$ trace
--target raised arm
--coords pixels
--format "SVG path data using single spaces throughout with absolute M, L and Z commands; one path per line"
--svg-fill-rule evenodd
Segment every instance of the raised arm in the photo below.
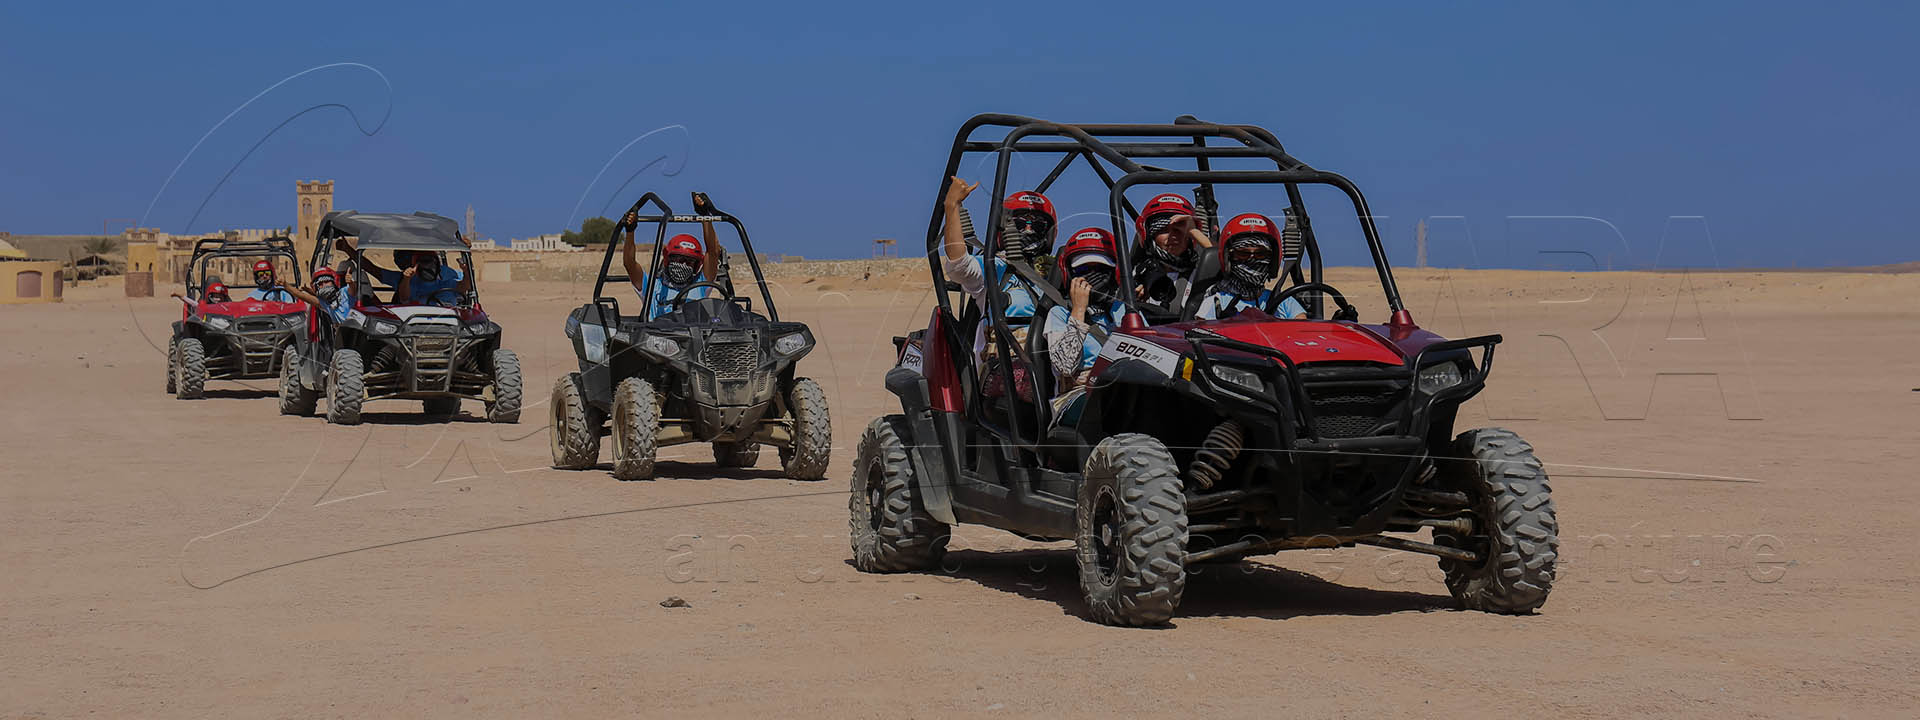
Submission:
M 955 175 L 951 180 L 943 200 L 943 254 L 948 261 L 957 261 L 965 257 L 967 253 L 961 219 L 961 210 L 964 201 L 973 190 L 977 189 L 978 183 L 969 184 Z
M 646 290 L 643 280 L 645 273 L 636 256 L 635 228 L 637 224 L 637 213 L 630 212 L 622 219 L 622 225 L 626 228 L 622 256 L 623 266 L 630 282 L 637 292 L 644 294 Z
M 317 309 L 323 307 L 324 303 L 316 296 L 301 288 L 290 285 L 282 286 L 283 290 L 296 299 L 307 304 L 312 307 Z
M 456 290 L 461 297 L 460 302 L 465 302 L 468 295 L 472 291 L 474 284 L 474 275 L 471 260 L 471 241 L 456 231 L 456 237 L 468 248 L 468 252 L 459 253 L 457 259 L 461 266 L 461 279 L 456 285 Z

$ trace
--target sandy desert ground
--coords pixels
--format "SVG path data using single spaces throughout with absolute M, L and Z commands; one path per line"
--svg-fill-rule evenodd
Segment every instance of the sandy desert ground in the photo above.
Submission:
M 1279 555 L 1200 571 L 1172 628 L 1125 631 L 1085 621 L 1065 544 L 1036 544 L 978 527 L 958 528 L 951 575 L 864 576 L 848 565 L 845 489 L 855 442 L 866 421 L 895 407 L 879 384 L 892 336 L 923 321 L 930 298 L 901 275 L 781 280 L 785 314 L 811 322 L 824 346 L 802 365 L 831 395 L 837 450 L 826 482 L 783 480 L 771 452 L 752 470 L 716 472 L 703 445 L 668 450 L 659 481 L 620 483 L 605 473 L 549 470 L 545 406 L 531 407 L 516 427 L 481 423 L 474 405 L 455 423 L 426 423 L 414 403 L 375 403 L 359 428 L 276 415 L 269 384 L 214 383 L 211 398 L 183 402 L 164 394 L 162 344 L 178 308 L 169 298 L 121 299 L 117 286 L 78 287 L 62 305 L 0 307 L 0 563 L 0 717 L 406 717 L 663 715 L 893 717 L 965 715 L 1123 717 L 1168 713 L 1238 716 L 1767 717 L 1904 717 L 1920 704 L 1920 611 L 1915 600 L 1920 516 L 1920 275 L 1729 273 L 1681 275 L 1402 270 L 1400 281 L 1419 322 L 1446 335 L 1504 332 L 1490 391 L 1471 403 L 1461 424 L 1509 426 L 1533 441 L 1553 476 L 1562 528 L 1561 581 L 1539 614 L 1512 618 L 1454 610 L 1429 558 L 1367 548 Z M 533 401 L 575 362 L 560 332 L 562 315 L 586 294 L 577 282 L 492 284 L 485 301 L 522 357 Z M 1377 319 L 1380 301 L 1366 270 L 1339 270 L 1332 278 Z

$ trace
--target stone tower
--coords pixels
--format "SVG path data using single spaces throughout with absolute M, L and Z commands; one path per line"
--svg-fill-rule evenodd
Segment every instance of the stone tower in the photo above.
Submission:
M 314 247 L 314 234 L 324 215 L 333 210 L 333 195 L 334 181 L 309 181 L 297 181 L 297 220 L 293 239 L 300 263 L 304 266 L 311 258 Z

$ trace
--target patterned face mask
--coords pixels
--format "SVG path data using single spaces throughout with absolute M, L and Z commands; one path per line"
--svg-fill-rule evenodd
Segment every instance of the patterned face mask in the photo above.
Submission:
M 669 261 L 663 274 L 668 285 L 677 288 L 682 288 L 693 283 L 698 274 L 698 268 L 692 264 L 689 260 L 677 258 Z
M 1243 234 L 1229 240 L 1226 249 L 1229 267 L 1227 277 L 1223 279 L 1223 289 L 1237 296 L 1248 298 L 1255 297 L 1275 275 L 1275 257 L 1274 248 L 1269 238 L 1258 234 Z

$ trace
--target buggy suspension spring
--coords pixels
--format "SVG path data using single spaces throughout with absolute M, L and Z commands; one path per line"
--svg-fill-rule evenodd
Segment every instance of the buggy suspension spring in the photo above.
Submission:
M 1210 431 L 1195 454 L 1194 460 L 1188 471 L 1188 480 L 1204 489 L 1211 489 L 1231 466 L 1244 447 L 1244 432 L 1235 420 L 1229 419 L 1218 424 Z

